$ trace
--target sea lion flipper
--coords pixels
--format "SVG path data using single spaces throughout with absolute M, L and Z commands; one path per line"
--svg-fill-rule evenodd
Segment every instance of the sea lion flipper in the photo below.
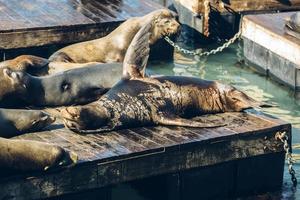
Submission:
M 154 121 L 158 124 L 165 125 L 182 126 L 187 127 L 204 128 L 212 128 L 224 126 L 227 124 L 218 124 L 206 123 L 198 121 L 187 119 L 173 116 L 175 117 L 171 117 L 164 114 L 162 115 L 161 115 Z
M 150 36 L 150 32 L 152 25 L 151 21 L 145 24 L 138 32 L 133 39 L 130 45 L 127 50 L 124 60 L 123 65 L 123 78 L 127 79 L 134 78 L 143 78 L 145 75 L 145 70 L 147 63 L 149 55 L 150 50 L 149 45 Z

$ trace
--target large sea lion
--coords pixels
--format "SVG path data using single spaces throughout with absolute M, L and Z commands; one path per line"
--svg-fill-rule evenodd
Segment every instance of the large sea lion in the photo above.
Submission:
M 0 112 L 0 137 L 7 137 L 5 138 L 13 137 L 20 134 L 28 132 L 36 131 L 40 130 L 49 125 L 55 121 L 55 118 L 46 113 L 42 111 L 36 110 L 11 109 L 2 109 L 1 107 Z
M 11 107 L 24 105 L 43 106 L 58 106 L 87 103 L 96 100 L 118 81 L 119 81 L 122 75 L 122 66 L 114 63 L 115 64 L 93 65 L 89 67 L 75 69 L 47 76 L 39 77 L 32 76 L 24 72 L 11 70 L 8 68 L 0 68 L 0 80 L 1 84 L 0 89 L 0 107 Z
M 165 9 L 161 9 L 152 12 L 142 17 L 134 17 L 129 19 L 123 23 L 116 29 L 106 36 L 101 38 L 89 41 L 77 43 L 63 48 L 59 50 L 49 57 L 51 65 L 58 65 L 63 66 L 63 63 L 68 63 L 67 66 L 70 67 L 73 65 L 71 63 L 79 63 L 98 62 L 105 63 L 118 62 L 122 62 L 124 58 L 127 49 L 129 45 L 133 38 L 145 22 L 145 21 L 152 20 L 154 23 L 149 40 L 150 44 L 153 44 L 159 39 L 166 35 L 170 35 L 176 33 L 180 27 L 179 23 L 175 20 L 175 13 L 169 10 Z
M 40 171 L 59 166 L 73 163 L 77 161 L 77 157 L 75 154 L 66 151 L 61 147 L 43 142 L 40 142 L 28 140 L 12 139 L 8 139 L 0 138 L 0 170 L 15 170 L 18 172 L 23 171 L 27 171 L 38 170 Z
M 190 118 L 201 114 L 237 111 L 241 111 L 254 106 L 259 106 L 260 104 L 242 92 L 231 86 L 222 84 L 214 81 L 208 81 L 193 77 L 168 76 L 146 77 L 144 73 L 149 53 L 149 46 L 150 32 L 152 23 L 149 23 L 141 28 L 133 40 L 128 49 L 124 60 L 123 69 L 123 78 L 96 102 L 85 106 L 69 107 L 61 111 L 64 119 L 65 126 L 76 132 L 83 133 L 88 133 L 108 131 L 123 128 L 158 124 L 163 125 L 171 125 L 193 127 L 211 127 L 220 126 L 220 124 L 207 124 L 202 122 L 190 120 Z

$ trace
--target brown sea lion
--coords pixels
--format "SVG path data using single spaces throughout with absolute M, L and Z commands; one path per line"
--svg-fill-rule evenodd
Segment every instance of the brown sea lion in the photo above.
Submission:
M 234 111 L 240 111 L 260 104 L 242 92 L 231 86 L 212 81 L 203 80 L 198 78 L 191 77 L 169 76 L 145 77 L 144 73 L 149 54 L 149 44 L 150 32 L 152 24 L 148 23 L 142 28 L 139 31 L 128 48 L 124 61 L 123 70 L 123 78 L 95 103 L 84 106 L 70 107 L 62 110 L 65 126 L 76 132 L 83 133 L 88 133 L 108 131 L 123 128 L 150 125 L 171 125 L 193 127 L 214 127 L 222 125 L 220 124 L 209 124 L 189 119 L 192 117 L 204 114 Z
M 40 171 L 55 167 L 62 165 L 65 165 L 77 162 L 77 156 L 74 154 L 66 151 L 60 147 L 43 142 L 40 142 L 28 140 L 12 139 L 8 139 L 0 138 L 0 169 L 8 170 L 27 171 L 38 170 Z
M 55 118 L 44 112 L 38 110 L 34 110 L 12 109 L 2 109 L 1 107 L 0 112 L 0 137 L 7 137 L 5 138 L 11 137 L 22 134 L 22 133 L 36 131 L 40 130 L 49 125 L 55 121 Z
M 113 63 L 115 64 L 111 64 L 99 65 L 75 69 L 47 76 L 39 77 L 32 76 L 26 73 L 18 71 L 13 71 L 7 68 L 0 68 L 0 107 L 10 107 L 26 105 L 41 106 L 58 106 L 87 103 L 96 100 L 118 81 L 119 81 L 122 75 L 122 65 Z
M 49 72 L 48 66 L 49 62 L 48 59 L 42 58 L 37 56 L 29 55 L 22 55 L 13 59 L 0 62 L 0 68 L 8 68 L 13 70 L 18 71 L 26 72 L 32 75 L 40 76 L 43 75 L 47 75 Z
M 122 62 L 124 58 L 127 49 L 131 41 L 138 31 L 147 20 L 152 20 L 154 23 L 149 40 L 150 44 L 154 44 L 156 41 L 164 36 L 173 34 L 177 32 L 180 26 L 175 17 L 175 13 L 169 10 L 165 9 L 161 9 L 152 12 L 142 17 L 138 17 L 130 18 L 109 34 L 107 36 L 97 39 L 89 41 L 77 43 L 63 48 L 51 55 L 49 59 L 51 63 L 50 65 L 52 66 L 56 65 L 63 66 L 63 63 L 70 63 L 67 66 L 70 67 L 73 65 L 71 63 L 79 63 L 98 62 L 105 63 L 118 62 Z

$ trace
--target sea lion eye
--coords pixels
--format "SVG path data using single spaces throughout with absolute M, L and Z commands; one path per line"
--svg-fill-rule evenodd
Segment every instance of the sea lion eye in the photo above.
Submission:
M 61 90 L 64 91 L 65 91 L 69 90 L 71 86 L 70 83 L 66 82 L 63 82 L 61 86 Z

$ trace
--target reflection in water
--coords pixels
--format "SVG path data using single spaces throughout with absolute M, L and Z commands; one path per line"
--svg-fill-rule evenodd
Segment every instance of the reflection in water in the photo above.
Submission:
M 265 102 L 277 106 L 269 108 L 263 108 L 262 111 L 277 117 L 288 122 L 292 123 L 293 129 L 293 155 L 297 162 L 295 165 L 298 181 L 300 181 L 300 101 L 295 98 L 295 94 L 289 88 L 282 86 L 267 78 L 256 73 L 248 67 L 242 62 L 236 63 L 242 60 L 241 50 L 240 44 L 235 44 L 221 53 L 207 57 L 209 58 L 202 57 L 196 62 L 194 58 L 176 54 L 174 64 L 151 63 L 152 70 L 158 73 L 172 75 L 196 76 L 205 79 L 218 80 L 225 83 L 230 84 L 238 88 L 257 100 Z M 298 184 L 298 190 L 295 194 L 291 192 L 291 182 L 286 166 L 284 177 L 284 181 L 283 192 L 271 194 L 271 199 L 300 199 L 300 187 Z M 267 197 L 261 199 L 267 199 Z

